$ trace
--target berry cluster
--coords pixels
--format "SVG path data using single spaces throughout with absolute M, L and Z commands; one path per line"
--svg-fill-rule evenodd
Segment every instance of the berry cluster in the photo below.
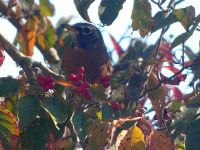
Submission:
M 106 75 L 104 76 L 100 76 L 99 79 L 98 79 L 103 86 L 104 88 L 108 88 L 110 85 L 110 75 Z
M 115 101 L 114 100 L 111 104 L 112 109 L 115 110 L 119 110 L 120 108 L 120 106 L 118 102 Z
M 54 82 L 54 81 L 52 77 L 46 77 L 40 74 L 39 74 L 37 78 L 38 84 L 41 85 L 39 86 L 43 88 L 42 89 L 46 92 L 50 89 L 55 89 Z
M 84 95 L 83 96 L 86 100 L 90 100 L 92 96 L 91 95 L 90 86 L 87 80 L 86 82 L 83 77 L 84 77 L 84 67 L 80 66 L 82 67 L 79 67 L 76 74 L 70 74 L 68 77 L 71 82 L 72 80 L 72 83 L 76 86 L 75 91 L 78 94 Z

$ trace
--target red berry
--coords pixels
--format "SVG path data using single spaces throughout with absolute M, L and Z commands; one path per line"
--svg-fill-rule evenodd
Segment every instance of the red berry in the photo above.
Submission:
M 73 81 L 77 81 L 77 76 L 75 74 L 71 74 L 68 76 L 69 80 Z
M 90 100 L 92 96 L 91 93 L 92 92 L 86 92 L 88 93 L 84 93 L 83 95 L 86 100 Z
M 85 93 L 84 92 L 85 89 L 82 87 L 77 87 L 75 90 L 77 94 Z
M 110 85 L 109 81 L 105 81 L 101 83 L 103 84 L 102 85 L 106 88 L 108 88 Z
M 83 66 L 82 66 L 78 68 L 77 73 L 77 74 L 81 74 L 84 73 L 85 70 Z
M 44 81 L 44 75 L 43 77 L 40 73 L 37 78 L 39 82 L 40 81 Z
M 98 79 L 102 82 L 107 81 L 110 81 L 110 75 L 104 75 L 106 76 L 102 76 Z
M 76 78 L 77 76 L 77 81 L 81 81 L 83 78 L 83 73 L 81 73 L 77 74 Z
M 113 110 L 119 110 L 120 107 L 118 102 L 112 102 L 111 106 Z
M 89 88 L 89 82 L 88 81 L 84 81 L 82 87 L 87 88 Z

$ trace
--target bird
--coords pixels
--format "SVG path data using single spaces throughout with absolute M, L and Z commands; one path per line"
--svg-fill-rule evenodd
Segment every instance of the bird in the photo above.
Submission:
M 93 83 L 97 82 L 100 76 L 111 75 L 112 71 L 112 67 L 111 63 L 102 35 L 100 31 L 95 25 L 88 23 L 84 23 L 80 22 L 73 25 L 65 24 L 62 26 L 67 29 L 68 29 L 72 36 L 72 40 L 71 45 L 65 48 L 62 60 L 62 67 L 64 71 L 65 76 L 69 75 L 70 74 L 75 73 L 80 66 L 83 66 L 85 70 L 85 78 L 89 83 Z

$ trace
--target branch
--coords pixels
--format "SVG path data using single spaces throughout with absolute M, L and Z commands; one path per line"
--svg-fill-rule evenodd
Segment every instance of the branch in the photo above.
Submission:
M 53 48 L 49 50 L 44 49 L 37 43 L 39 42 L 36 42 L 36 46 L 40 51 L 48 62 L 51 64 L 56 64 L 58 63 L 60 59 L 57 54 L 57 51 L 54 49 Z M 20 22 L 21 17 L 16 16 L 16 14 L 12 11 L 10 11 L 10 17 L 6 17 L 6 19 L 8 19 L 10 23 L 16 27 L 17 29 L 21 28 L 19 27 L 22 26 L 22 22 Z M 0 14 L 2 14 L 6 16 L 7 12 L 7 7 L 2 0 L 0 0 Z
M 26 75 L 28 80 L 31 81 L 37 80 L 34 74 L 32 69 L 33 67 L 37 67 L 41 69 L 44 73 L 54 78 L 54 79 L 61 80 L 65 80 L 65 77 L 62 75 L 56 73 L 49 69 L 45 67 L 40 63 L 38 62 L 32 61 L 30 57 L 24 55 L 20 52 L 19 52 L 17 48 L 13 45 L 0 34 L 0 44 L 2 47 L 15 62 L 21 66 L 24 71 Z

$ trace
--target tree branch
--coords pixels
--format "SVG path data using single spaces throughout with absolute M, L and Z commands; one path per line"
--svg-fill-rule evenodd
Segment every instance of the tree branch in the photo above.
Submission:
M 40 63 L 38 62 L 32 61 L 30 57 L 24 55 L 20 52 L 19 52 L 17 48 L 13 45 L 0 34 L 0 44 L 2 47 L 15 62 L 21 66 L 24 71 L 26 75 L 28 80 L 31 81 L 37 80 L 34 74 L 32 69 L 33 67 L 37 67 L 41 69 L 44 73 L 58 80 L 65 80 L 65 77 L 62 75 L 56 73 L 49 69 L 45 67 Z

